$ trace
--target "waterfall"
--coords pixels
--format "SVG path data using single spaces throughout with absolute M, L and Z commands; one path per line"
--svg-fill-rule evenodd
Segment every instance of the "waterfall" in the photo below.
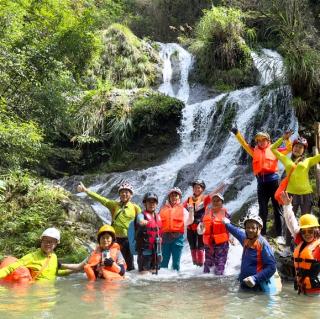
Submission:
M 108 197 L 114 192 L 116 186 L 123 180 L 128 180 L 133 184 L 135 191 L 133 200 L 140 205 L 144 192 L 153 191 L 157 193 L 161 203 L 166 197 L 167 191 L 173 186 L 179 186 L 183 191 L 184 199 L 191 194 L 190 181 L 198 177 L 206 181 L 208 191 L 213 189 L 220 183 L 224 181 L 233 181 L 226 193 L 226 207 L 231 214 L 237 211 L 247 203 L 256 205 L 256 181 L 250 169 L 251 161 L 242 149 L 234 136 L 225 128 L 230 121 L 234 122 L 245 137 L 249 143 L 257 131 L 265 130 L 269 132 L 273 138 L 280 137 L 285 129 L 291 128 L 297 131 L 297 122 L 290 104 L 291 96 L 290 88 L 283 84 L 274 88 L 270 85 L 276 81 L 281 84 L 283 73 L 283 65 L 281 56 L 273 51 L 264 49 L 258 54 L 252 52 L 252 57 L 260 75 L 260 85 L 233 91 L 227 94 L 221 94 L 200 102 L 190 103 L 190 91 L 197 97 L 197 89 L 190 90 L 188 78 L 189 72 L 192 68 L 193 58 L 190 53 L 177 44 L 160 44 L 160 55 L 163 60 L 163 83 L 159 88 L 160 92 L 181 99 L 185 104 L 182 116 L 181 126 L 179 130 L 181 143 L 177 149 L 170 154 L 165 162 L 156 166 L 137 171 L 130 171 L 100 175 L 90 189 Z M 241 248 L 230 247 L 233 258 L 229 258 L 226 273 L 234 273 L 239 264 Z M 195 274 L 189 253 L 185 252 L 182 258 L 182 270 L 187 269 L 187 274 L 191 275 Z M 110 220 L 109 210 L 97 203 L 93 207 L 104 221 Z M 178 70 L 179 76 L 175 79 Z M 198 268 L 197 272 L 202 273 Z

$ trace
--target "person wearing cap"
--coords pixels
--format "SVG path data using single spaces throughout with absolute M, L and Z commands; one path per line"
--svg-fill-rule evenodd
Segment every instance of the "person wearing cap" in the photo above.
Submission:
M 94 281 L 98 278 L 101 278 L 109 280 L 113 280 L 122 279 L 125 273 L 126 268 L 126 264 L 124 259 L 121 253 L 119 244 L 115 242 L 115 231 L 113 227 L 109 225 L 103 225 L 99 230 L 97 236 L 98 245 L 96 248 L 91 254 L 87 262 L 84 267 L 85 272 L 89 281 Z
M 263 226 L 263 222 L 256 212 L 251 212 L 244 218 L 244 230 L 230 223 L 230 220 L 226 218 L 223 221 L 228 231 L 240 242 L 243 247 L 243 249 L 239 279 L 241 288 L 245 290 L 262 291 L 269 293 L 273 293 L 280 289 L 281 283 L 276 284 L 275 276 L 276 272 L 276 262 L 272 248 L 265 238 L 260 234 Z
M 138 214 L 136 221 L 136 247 L 138 255 L 138 268 L 140 273 L 149 273 L 147 272 L 157 273 L 162 259 L 161 243 L 162 239 L 162 224 L 160 214 L 156 212 L 157 207 L 158 203 L 158 197 L 154 192 L 149 192 L 144 195 L 143 199 L 143 203 L 145 208 L 142 213 Z
M 227 211 L 223 206 L 224 198 L 220 193 L 217 193 L 212 196 L 212 203 L 206 209 L 205 214 L 203 218 L 203 222 L 200 222 L 197 228 L 199 234 L 203 235 L 203 239 L 205 246 L 205 250 L 204 273 L 209 273 L 211 267 L 214 267 L 214 275 L 223 275 L 228 254 L 229 246 L 229 233 L 226 228 L 226 227 L 222 221 L 225 218 L 231 218 Z
M 187 226 L 193 223 L 194 218 L 193 211 L 189 211 L 184 208 L 181 202 L 182 192 L 178 187 L 173 187 L 168 193 L 168 199 L 164 206 L 160 209 L 160 215 L 162 222 L 162 229 L 163 233 L 162 238 L 162 251 L 163 259 L 161 263 L 161 268 L 168 268 L 169 262 L 172 255 L 172 269 L 179 271 L 180 269 L 180 262 L 186 231 Z
M 319 279 L 320 271 L 320 238 L 319 223 L 317 217 L 311 214 L 305 214 L 301 216 L 298 223 L 293 210 L 292 203 L 292 197 L 289 196 L 287 192 L 282 192 L 281 197 L 284 204 L 284 216 L 286 224 L 292 235 L 297 246 L 295 247 L 293 255 L 294 259 L 294 264 L 296 276 L 295 277 L 295 288 L 299 293 L 312 294 L 320 294 L 320 283 Z
M 131 254 L 129 245 L 128 236 L 128 228 L 131 221 L 141 212 L 141 208 L 136 204 L 131 201 L 133 193 L 133 188 L 131 184 L 127 182 L 123 182 L 119 187 L 118 191 L 120 199 L 119 201 L 109 199 L 89 190 L 81 183 L 77 187 L 78 192 L 84 192 L 93 199 L 99 202 L 103 205 L 108 208 L 111 213 L 112 220 L 112 224 L 111 224 L 114 228 L 117 242 L 121 245 L 121 251 L 125 259 L 127 266 L 127 271 L 130 271 L 134 269 L 133 255 Z
M 187 237 L 190 248 L 193 264 L 199 266 L 203 266 L 205 257 L 205 252 L 202 234 L 198 234 L 197 229 L 198 224 L 201 222 L 207 207 L 211 202 L 212 195 L 221 191 L 222 191 L 225 186 L 224 184 L 219 185 L 214 191 L 207 195 L 203 194 L 206 188 L 206 185 L 204 181 L 200 179 L 196 179 L 191 183 L 193 191 L 193 195 L 188 197 L 182 205 L 189 211 L 193 211 L 194 215 L 194 220 L 192 224 L 187 227 Z
M 233 127 L 230 131 L 234 134 L 241 145 L 252 158 L 252 163 L 254 175 L 256 176 L 257 182 L 257 193 L 259 208 L 259 215 L 263 221 L 262 235 L 266 235 L 266 227 L 268 215 L 268 205 L 270 198 L 272 203 L 274 216 L 274 224 L 278 243 L 284 244 L 284 240 L 282 236 L 282 208 L 274 197 L 274 195 L 279 185 L 278 164 L 278 160 L 271 150 L 271 142 L 270 135 L 265 132 L 258 132 L 255 136 L 256 147 L 252 147 L 248 144 L 237 128 Z M 289 137 L 291 135 L 287 135 L 285 140 L 286 146 L 282 148 L 278 148 L 278 151 L 286 155 L 291 152 L 292 146 Z
M 68 275 L 73 271 L 67 270 L 59 270 L 57 257 L 54 250 L 60 241 L 60 233 L 58 229 L 54 228 L 47 228 L 42 234 L 40 238 L 40 248 L 33 252 L 26 255 L 14 262 L 10 264 L 5 267 L 0 269 L 0 279 L 4 279 L 20 267 L 25 267 L 29 270 L 30 274 L 29 281 L 50 281 L 55 280 L 57 275 Z

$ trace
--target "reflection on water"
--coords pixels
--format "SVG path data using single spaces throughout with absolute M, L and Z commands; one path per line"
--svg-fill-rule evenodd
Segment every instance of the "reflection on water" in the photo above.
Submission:
M 31 318 L 79 319 L 84 318 L 152 318 L 181 318 L 185 319 L 212 318 L 298 318 L 304 317 L 311 318 L 318 317 L 319 297 L 299 296 L 293 291 L 292 284 L 285 284 L 282 293 L 276 296 L 271 296 L 239 292 L 236 277 L 211 278 L 206 276 L 194 279 L 182 279 L 178 277 L 175 279 L 156 281 L 154 275 L 151 280 L 142 276 L 135 274 L 125 281 L 109 283 L 101 280 L 95 283 L 88 283 L 82 275 L 77 275 L 59 280 L 54 284 L 46 285 L 38 284 L 22 287 L 0 286 L 0 319 Z

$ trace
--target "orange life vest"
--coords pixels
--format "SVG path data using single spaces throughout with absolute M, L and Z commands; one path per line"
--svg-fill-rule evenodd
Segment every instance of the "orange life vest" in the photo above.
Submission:
M 302 245 L 306 243 L 302 241 L 295 249 L 293 254 L 294 258 L 294 265 L 296 272 L 296 276 L 298 287 L 299 292 L 308 293 L 312 292 L 320 293 L 320 282 L 318 278 L 319 271 L 313 271 L 313 268 L 318 270 L 320 262 L 314 258 L 313 253 L 316 248 L 320 245 L 320 239 L 313 240 L 314 241 L 302 248 Z
M 254 148 L 253 153 L 253 160 L 252 162 L 254 175 L 263 174 L 269 174 L 274 173 L 278 171 L 278 161 L 274 154 L 272 153 L 270 145 L 264 149 L 262 149 L 257 146 Z
M 4 278 L 0 280 L 0 282 L 9 282 L 22 283 L 31 282 L 32 278 L 29 270 L 27 267 L 21 266 L 11 273 Z M 18 261 L 18 259 L 12 256 L 6 256 L 8 257 L 4 258 L 0 265 L 0 269 L 6 267 L 11 264 L 17 261 Z
M 120 247 L 118 243 L 113 243 L 109 249 L 108 252 L 108 258 L 112 258 L 115 262 L 112 266 L 104 266 L 103 263 L 103 252 L 99 246 L 95 249 L 95 250 L 90 256 L 87 263 L 84 268 L 85 271 L 89 280 L 95 280 L 96 278 L 95 273 L 92 268 L 96 266 L 96 271 L 97 273 L 101 273 L 102 275 L 105 279 L 110 279 L 105 277 L 109 277 L 108 273 L 111 272 L 115 273 L 118 275 L 120 271 L 119 272 L 119 268 L 117 264 L 118 260 L 118 254 L 120 251 Z M 119 277 L 121 277 L 120 274 Z
M 184 234 L 184 208 L 182 204 L 179 204 L 172 207 L 171 205 L 167 203 L 162 207 L 160 211 L 160 215 L 162 222 L 162 229 L 163 233 L 174 232 L 180 233 Z
M 203 222 L 205 227 L 205 231 L 203 235 L 203 241 L 205 245 L 210 246 L 213 244 L 218 245 L 227 242 L 229 239 L 229 234 L 222 220 L 226 215 L 227 210 L 224 208 L 220 208 L 219 211 L 214 212 L 211 206 L 209 205 L 203 218 Z

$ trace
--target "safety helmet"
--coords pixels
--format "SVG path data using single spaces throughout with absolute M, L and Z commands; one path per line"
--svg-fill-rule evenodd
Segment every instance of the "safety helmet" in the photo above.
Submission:
M 292 144 L 292 147 L 297 144 L 302 144 L 304 146 L 305 150 L 308 148 L 308 143 L 306 139 L 302 137 L 299 137 L 295 139 Z
M 191 186 L 192 184 L 192 187 L 196 185 L 200 185 L 204 190 L 206 187 L 206 185 L 204 181 L 200 179 L 195 179 L 197 180 L 192 181 Z
M 311 214 L 305 214 L 301 216 L 299 220 L 299 224 L 301 229 L 315 227 L 319 227 L 320 225 L 319 225 L 317 217 Z
M 244 220 L 244 227 L 245 225 L 248 221 L 254 221 L 260 225 L 262 229 L 263 225 L 263 222 L 260 216 L 251 214 L 249 215 L 247 215 Z
M 130 183 L 125 181 L 126 182 L 123 182 L 119 187 L 118 192 L 119 194 L 121 190 L 127 190 L 131 192 L 132 195 L 133 193 L 133 187 Z
M 158 204 L 158 197 L 155 193 L 151 192 L 147 192 L 144 196 L 143 198 L 143 202 L 144 204 L 147 200 L 152 199 L 154 199 Z
M 115 238 L 115 232 L 114 228 L 110 225 L 106 224 L 106 225 L 101 226 L 99 230 L 98 231 L 97 236 L 97 240 L 99 244 L 100 238 L 103 234 L 104 233 L 109 233 L 112 237 L 114 242 Z
M 52 228 L 48 228 L 44 231 L 40 237 L 40 239 L 41 239 L 46 236 L 49 237 L 56 239 L 59 244 L 60 240 L 60 231 L 57 229 L 53 227 Z
M 221 199 L 223 203 L 224 199 L 224 198 L 222 194 L 220 193 L 216 193 L 212 195 L 212 199 L 215 197 L 217 197 Z
M 173 188 L 169 190 L 168 194 L 168 198 L 172 192 L 173 194 L 174 192 L 179 194 L 180 198 L 182 197 L 182 190 L 181 192 L 180 188 L 176 187 L 173 187 Z
M 254 138 L 256 142 L 260 139 L 264 138 L 268 140 L 269 141 L 271 141 L 270 135 L 268 133 L 264 132 L 258 132 L 255 136 L 255 138 Z

